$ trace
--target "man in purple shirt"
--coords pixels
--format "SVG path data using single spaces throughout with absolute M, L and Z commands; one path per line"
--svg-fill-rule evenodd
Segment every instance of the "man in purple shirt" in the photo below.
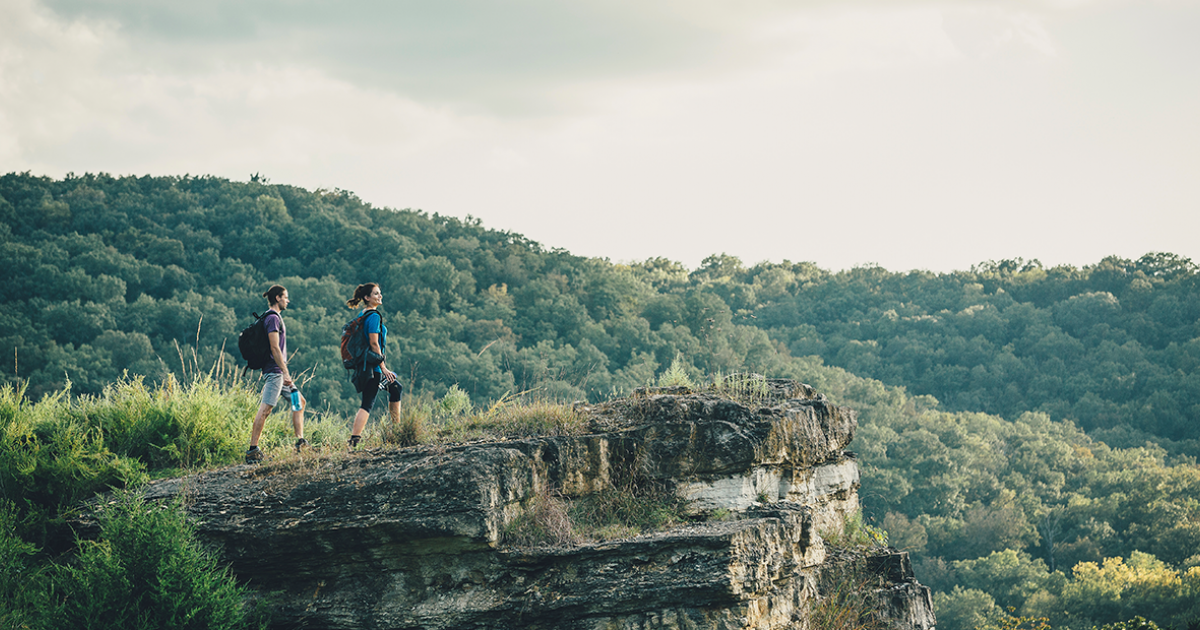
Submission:
M 297 452 L 308 446 L 303 430 L 303 418 L 306 400 L 300 393 L 288 369 L 287 359 L 286 330 L 281 315 L 290 302 L 287 289 L 279 285 L 274 285 L 262 296 L 268 298 L 269 308 L 261 320 L 268 334 L 269 346 L 273 361 L 263 368 L 264 383 L 259 408 L 252 425 L 250 447 L 245 455 L 246 463 L 258 463 L 264 458 L 258 444 L 266 420 L 283 394 L 286 398 L 290 404 L 294 393 L 299 402 L 298 408 L 292 404 L 292 423 L 297 440 L 295 446 Z

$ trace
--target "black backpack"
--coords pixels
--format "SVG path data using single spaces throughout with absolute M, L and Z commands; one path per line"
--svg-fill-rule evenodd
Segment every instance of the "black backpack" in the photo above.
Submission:
M 246 370 L 260 370 L 274 362 L 270 351 L 269 338 L 263 320 L 267 314 L 260 315 L 252 312 L 255 321 L 241 331 L 238 338 L 238 348 L 243 358 L 247 361 Z

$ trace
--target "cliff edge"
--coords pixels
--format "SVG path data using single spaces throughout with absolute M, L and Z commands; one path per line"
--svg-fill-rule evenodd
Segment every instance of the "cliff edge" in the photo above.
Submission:
M 828 548 L 822 534 L 840 532 L 858 508 L 859 473 L 849 446 L 857 424 L 853 410 L 832 405 L 807 386 L 792 381 L 770 380 L 767 396 L 749 403 L 680 388 L 640 390 L 629 398 L 577 409 L 589 417 L 589 434 L 446 446 L 424 446 L 333 456 L 298 456 L 260 467 L 238 466 L 150 484 L 146 497 L 161 500 L 183 494 L 202 538 L 218 544 L 224 559 L 272 611 L 274 628 L 453 628 L 608 629 L 767 629 L 827 627 L 814 611 L 835 600 L 850 584 L 870 602 L 870 623 L 899 630 L 934 628 L 930 591 L 915 580 L 905 554 L 882 549 L 867 555 Z M 506 543 L 506 532 L 548 493 L 570 501 L 632 481 L 667 489 L 683 499 L 696 520 L 659 532 L 611 541 L 534 546 Z

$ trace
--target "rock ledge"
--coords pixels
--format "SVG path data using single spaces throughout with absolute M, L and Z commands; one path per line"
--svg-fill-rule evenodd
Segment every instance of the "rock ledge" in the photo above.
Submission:
M 849 446 L 857 424 L 853 410 L 832 405 L 806 385 L 772 379 L 768 398 L 752 406 L 701 392 L 649 390 L 603 405 L 579 407 L 590 416 L 595 433 L 454 446 L 425 446 L 331 458 L 301 457 L 258 468 L 241 465 L 150 485 L 146 497 L 157 500 L 184 494 L 203 538 L 219 545 L 224 559 L 273 611 L 276 628 L 510 628 L 592 630 L 623 628 L 758 629 L 808 628 L 809 612 L 836 571 L 820 533 L 839 531 L 858 508 L 859 474 Z M 505 547 L 502 532 L 536 497 L 550 490 L 572 498 L 609 488 L 631 473 L 674 489 L 699 515 L 720 511 L 723 517 L 621 541 L 539 549 Z M 934 628 L 929 589 L 915 582 L 906 554 L 889 554 L 863 563 L 874 577 L 871 589 L 880 620 L 899 630 Z

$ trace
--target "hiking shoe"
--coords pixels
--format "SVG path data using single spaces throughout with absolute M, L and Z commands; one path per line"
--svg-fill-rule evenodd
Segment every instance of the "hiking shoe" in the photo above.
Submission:
M 245 452 L 245 460 L 246 464 L 256 464 L 261 462 L 264 458 L 262 451 L 256 446 L 252 446 Z
M 305 438 L 298 438 L 295 444 L 295 451 L 298 453 L 309 448 L 309 444 Z
M 361 440 L 361 436 L 355 435 L 351 435 L 348 441 L 348 450 L 353 451 L 357 449 Z

